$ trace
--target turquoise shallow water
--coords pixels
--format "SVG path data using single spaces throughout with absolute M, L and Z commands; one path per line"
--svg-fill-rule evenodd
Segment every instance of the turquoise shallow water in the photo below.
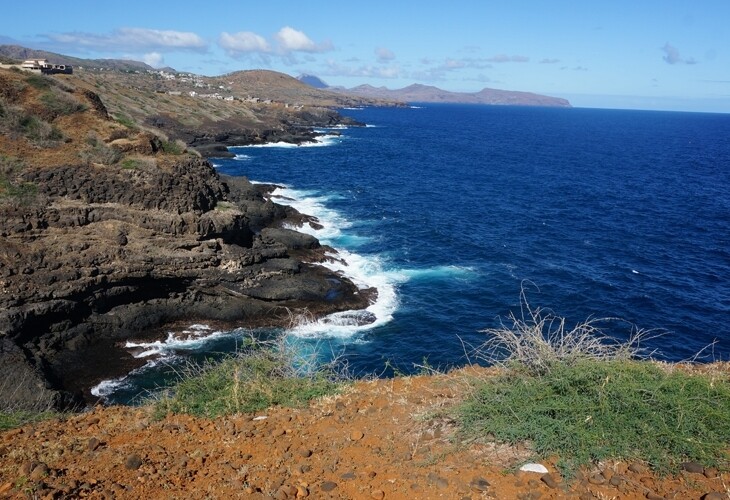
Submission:
M 346 316 L 303 326 L 291 332 L 291 341 L 304 350 L 320 349 L 325 356 L 343 355 L 356 374 L 387 373 L 392 365 L 407 373 L 423 362 L 442 367 L 467 363 L 468 346 L 484 341 L 482 330 L 519 309 L 519 291 L 527 279 L 529 300 L 575 322 L 591 317 L 615 317 L 627 321 L 610 323 L 607 332 L 622 339 L 630 332 L 630 325 L 665 332 L 649 344 L 662 359 L 685 360 L 717 340 L 710 353 L 716 359 L 730 359 L 730 175 L 730 116 L 715 114 L 444 105 L 424 105 L 417 108 L 346 110 L 348 114 L 373 126 L 341 130 L 312 147 L 234 147 L 237 158 L 213 160 L 220 172 L 287 186 L 276 193 L 303 212 L 319 217 L 325 227 L 315 235 L 339 250 L 349 264 L 341 269 L 364 286 L 377 286 L 382 294 L 369 311 L 376 319 L 373 327 L 353 327 Z M 242 334 L 221 332 L 215 340 L 205 340 L 212 332 L 193 329 L 187 346 L 174 341 L 157 349 L 176 356 L 234 349 Z M 142 388 L 164 383 L 165 364 L 180 358 L 169 357 L 155 369 L 127 378 L 112 397 L 125 402 Z

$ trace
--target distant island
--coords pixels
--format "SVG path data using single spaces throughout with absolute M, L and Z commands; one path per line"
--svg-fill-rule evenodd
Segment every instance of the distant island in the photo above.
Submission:
M 433 86 L 414 84 L 401 89 L 389 89 L 385 87 L 376 87 L 366 84 L 351 88 L 337 87 L 331 87 L 319 78 L 313 75 L 304 74 L 298 77 L 300 81 L 318 89 L 325 89 L 347 95 L 408 102 L 451 103 L 496 105 L 533 106 L 558 107 L 572 107 L 568 100 L 529 92 L 513 91 L 485 88 L 478 92 L 470 93 L 447 91 Z

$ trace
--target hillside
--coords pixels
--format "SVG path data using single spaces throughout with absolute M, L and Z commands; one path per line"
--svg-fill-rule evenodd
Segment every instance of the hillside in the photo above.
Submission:
M 556 463 L 559 457 L 539 462 L 547 467 L 547 474 L 517 470 L 534 452 L 528 442 L 510 446 L 486 436 L 464 441 L 452 412 L 467 397 L 474 378 L 488 378 L 496 372 L 472 367 L 447 374 L 355 382 L 338 394 L 318 399 L 307 406 L 295 408 L 274 407 L 259 411 L 209 418 L 170 414 L 160 419 L 150 407 L 96 407 L 93 411 L 0 433 L 0 498 L 23 498 L 34 493 L 40 498 L 88 498 L 151 499 L 187 498 L 440 499 L 583 499 L 695 499 L 720 500 L 727 497 L 728 472 L 699 466 L 676 476 L 664 476 L 651 472 L 644 463 L 630 460 L 603 461 L 581 470 L 574 479 L 561 478 Z
M 341 88 L 329 88 L 331 90 L 345 94 L 384 99 L 389 99 L 407 102 L 452 103 L 496 105 L 529 106 L 564 107 L 571 107 L 567 100 L 528 92 L 522 92 L 485 88 L 478 92 L 472 93 L 465 93 L 445 91 L 436 87 L 418 84 L 414 84 L 404 88 L 392 90 L 385 87 L 375 87 L 368 85 L 363 85 L 349 89 Z
M 25 47 L 14 45 L 0 45 L 0 57 L 9 62 L 21 62 L 27 59 L 47 59 L 56 64 L 70 65 L 76 68 L 100 70 L 132 71 L 139 70 L 153 70 L 154 68 L 142 62 L 138 61 L 123 59 L 84 59 L 42 50 L 30 49 Z

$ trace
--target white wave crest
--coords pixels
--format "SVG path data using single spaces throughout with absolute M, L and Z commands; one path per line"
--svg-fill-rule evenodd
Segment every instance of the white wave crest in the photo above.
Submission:
M 315 137 L 312 142 L 306 142 L 298 144 L 290 143 L 281 141 L 261 144 L 255 144 L 240 146 L 234 146 L 237 148 L 294 148 L 317 147 L 330 146 L 338 143 L 343 136 L 336 134 L 326 134 Z
M 396 287 L 399 277 L 386 271 L 382 257 L 375 255 L 364 255 L 350 251 L 345 246 L 357 246 L 366 242 L 365 237 L 349 234 L 346 230 L 352 227 L 352 223 L 337 211 L 327 207 L 325 203 L 331 196 L 318 196 L 316 192 L 282 187 L 273 191 L 272 196 L 278 203 L 290 205 L 301 213 L 316 217 L 322 227 L 312 227 L 308 225 L 292 228 L 317 237 L 322 243 L 336 248 L 338 253 L 331 255 L 332 259 L 321 264 L 326 267 L 350 279 L 360 290 L 377 289 L 377 297 L 373 303 L 363 311 L 348 311 L 332 314 L 314 321 L 303 321 L 291 330 L 291 334 L 303 337 L 316 337 L 323 336 L 348 337 L 358 332 L 384 325 L 392 320 L 392 315 L 398 306 Z
M 175 351 L 182 350 L 191 350 L 199 347 L 204 343 L 210 340 L 231 333 L 223 331 L 213 331 L 208 325 L 198 324 L 194 324 L 179 332 L 170 331 L 165 340 L 158 340 L 151 342 L 138 342 L 128 341 L 124 346 L 130 350 L 135 358 L 144 358 L 152 356 L 158 357 L 172 355 Z

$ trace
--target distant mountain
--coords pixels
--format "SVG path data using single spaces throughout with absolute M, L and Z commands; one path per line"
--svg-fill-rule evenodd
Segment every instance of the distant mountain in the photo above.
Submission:
M 443 90 L 436 87 L 419 84 L 414 84 L 404 88 L 392 90 L 385 87 L 374 87 L 368 84 L 348 89 L 341 87 L 330 87 L 329 90 L 346 94 L 373 98 L 388 99 L 409 102 L 455 103 L 499 105 L 562 107 L 571 107 L 569 100 L 527 92 L 513 91 L 485 88 L 478 92 L 470 93 L 452 92 Z
M 323 80 L 316 76 L 307 74 L 303 74 L 296 78 L 301 82 L 306 84 L 312 87 L 320 89 L 327 89 L 329 86 Z
M 15 45 L 0 45 L 0 59 L 10 60 L 21 62 L 27 59 L 46 59 L 53 64 L 62 64 L 77 67 L 103 69 L 125 71 L 136 71 L 154 70 L 156 69 L 142 62 L 130 60 L 114 59 L 86 59 L 78 58 L 41 50 L 37 50 Z M 173 68 L 166 68 L 166 71 L 174 72 Z
M 323 89 L 314 87 L 297 78 L 275 71 L 258 69 L 237 71 L 216 77 L 206 79 L 216 86 L 223 86 L 229 88 L 234 94 L 285 103 L 334 107 L 367 106 L 404 106 L 402 102 L 389 99 L 383 99 L 332 91 L 327 87 Z

